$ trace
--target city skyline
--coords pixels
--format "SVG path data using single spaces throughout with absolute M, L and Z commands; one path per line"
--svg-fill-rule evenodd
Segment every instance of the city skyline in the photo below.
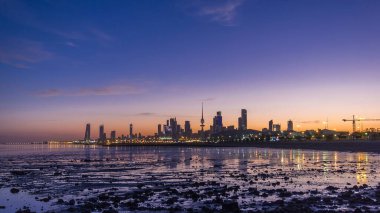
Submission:
M 99 125 L 104 123 L 108 137 L 111 130 L 126 134 L 132 122 L 134 130 L 150 136 L 157 131 L 157 124 L 170 117 L 175 117 L 183 126 L 185 120 L 190 121 L 193 132 L 200 130 L 200 103 L 205 102 L 204 115 L 206 130 L 210 126 L 217 111 L 223 111 L 223 124 L 237 127 L 242 107 L 248 111 L 247 128 L 261 130 L 271 118 L 285 130 L 289 119 L 293 120 L 295 129 L 322 129 L 328 119 L 329 128 L 345 131 L 352 130 L 352 123 L 342 121 L 355 115 L 359 118 L 380 118 L 380 101 L 377 97 L 379 72 L 380 27 L 377 22 L 380 18 L 380 2 L 372 0 L 364 1 L 347 0 L 343 5 L 339 0 L 323 1 L 255 1 L 233 0 L 211 1 L 130 1 L 108 2 L 102 1 L 84 2 L 73 2 L 28 1 L 0 1 L 0 76 L 0 143 L 11 140 L 34 141 L 54 139 L 65 140 L 83 138 L 83 127 L 88 123 Z M 363 128 L 380 127 L 380 122 L 365 122 Z M 90 133 L 98 136 L 98 128 Z
M 182 124 L 174 117 L 168 118 L 165 122 L 157 124 L 157 131 L 150 134 L 144 135 L 138 131 L 134 133 L 132 130 L 133 123 L 129 123 L 129 134 L 121 130 L 121 133 L 117 134 L 115 130 L 110 131 L 111 137 L 107 138 L 105 133 L 104 124 L 100 124 L 98 133 L 99 137 L 90 137 L 90 123 L 86 123 L 84 142 L 94 141 L 105 143 L 107 139 L 112 143 L 118 138 L 127 142 L 132 142 L 132 139 L 142 139 L 141 136 L 145 137 L 159 139 L 178 141 L 179 138 L 196 139 L 201 141 L 212 138 L 214 134 L 218 135 L 224 132 L 228 135 L 243 134 L 254 136 L 252 134 L 262 133 L 264 135 L 270 134 L 285 133 L 284 135 L 293 134 L 304 134 L 304 132 L 326 132 L 320 134 L 342 134 L 346 137 L 355 132 L 377 132 L 380 128 L 363 128 L 363 122 L 372 121 L 379 122 L 380 119 L 369 119 L 352 116 L 352 119 L 342 119 L 343 122 L 349 122 L 354 128 L 350 131 L 344 131 L 333 128 L 329 128 L 329 120 L 323 121 L 317 120 L 309 121 L 295 122 L 291 119 L 287 120 L 285 125 L 279 122 L 274 123 L 274 119 L 268 120 L 266 128 L 265 126 L 260 129 L 253 129 L 247 128 L 247 120 L 248 114 L 246 109 L 241 109 L 241 115 L 238 119 L 237 126 L 229 124 L 223 124 L 222 113 L 221 111 L 217 111 L 209 128 L 205 128 L 204 113 L 203 109 L 204 105 L 202 101 L 201 118 L 199 124 L 200 128 L 194 131 L 189 120 L 185 120 Z M 321 125 L 324 127 L 314 129 L 312 128 L 301 129 L 301 124 L 316 124 Z

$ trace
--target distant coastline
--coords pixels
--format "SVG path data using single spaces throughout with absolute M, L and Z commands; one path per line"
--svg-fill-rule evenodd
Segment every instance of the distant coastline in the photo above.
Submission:
M 208 142 L 176 143 L 130 143 L 102 145 L 105 146 L 158 146 L 181 147 L 253 147 L 262 148 L 285 149 L 302 149 L 309 150 L 332 151 L 359 152 L 369 152 L 380 153 L 380 140 L 373 141 L 367 140 L 349 140 L 345 141 L 301 141 L 279 142 L 228 142 L 212 143 Z
M 234 141 L 228 142 L 220 142 L 216 143 L 212 142 L 177 142 L 179 143 L 171 142 L 156 142 L 134 143 L 129 143 L 93 144 L 81 144 L 62 142 L 46 143 L 48 142 L 34 143 L 0 143 L 0 145 L 37 145 L 60 144 L 64 144 L 81 145 L 86 146 L 90 145 L 110 147 L 135 146 L 148 146 L 171 147 L 253 147 L 260 148 L 283 149 L 291 149 L 296 150 L 300 149 L 307 150 L 330 151 L 349 152 L 365 152 L 380 153 L 380 140 L 342 140 L 336 141 L 289 141 L 267 142 L 238 142 Z

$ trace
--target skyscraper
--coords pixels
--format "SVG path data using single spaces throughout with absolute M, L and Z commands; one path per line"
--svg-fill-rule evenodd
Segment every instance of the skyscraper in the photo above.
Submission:
M 190 121 L 185 121 L 185 136 L 187 137 L 191 137 L 192 133 L 192 130 L 190 125 Z
M 179 129 L 178 128 L 176 118 L 170 118 L 169 124 L 170 126 L 172 137 L 173 140 L 177 140 L 178 138 Z
M 116 141 L 116 131 L 111 131 L 111 141 Z
M 158 124 L 158 128 L 157 135 L 160 136 L 162 135 L 162 128 L 161 124 Z
M 242 117 L 239 117 L 238 120 L 238 130 L 241 130 L 239 131 L 243 130 Z
M 273 127 L 273 131 L 277 132 L 281 132 L 281 125 L 279 124 L 274 124 Z
M 241 109 L 241 117 L 238 118 L 238 130 L 247 130 L 247 110 L 245 109 Z
M 271 133 L 273 130 L 273 120 L 270 120 L 269 123 L 269 127 L 268 128 Z
M 213 122 L 213 131 L 214 133 L 218 133 L 222 131 L 223 127 L 222 116 L 221 111 L 218 111 L 216 116 L 214 117 Z
M 86 141 L 90 141 L 91 137 L 90 139 L 90 123 L 87 123 L 86 126 L 85 135 L 84 140 Z
M 130 138 L 132 141 L 133 137 L 133 125 L 131 122 L 129 132 Z
M 104 134 L 104 125 L 100 125 L 99 128 L 99 137 L 98 141 L 100 142 L 104 142 L 105 141 Z
M 294 121 L 290 120 L 289 119 L 287 127 L 287 131 L 293 131 L 293 122 Z
M 242 130 L 247 130 L 247 110 L 245 109 L 241 109 L 242 126 Z

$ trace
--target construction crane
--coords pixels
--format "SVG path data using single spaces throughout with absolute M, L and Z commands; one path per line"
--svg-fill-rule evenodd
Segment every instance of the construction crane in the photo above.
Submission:
M 371 119 L 359 118 L 355 118 L 355 116 L 354 114 L 352 119 L 343 119 L 344 122 L 351 121 L 352 121 L 353 128 L 353 132 L 357 131 L 356 130 L 356 122 L 359 121 L 380 121 L 380 119 Z

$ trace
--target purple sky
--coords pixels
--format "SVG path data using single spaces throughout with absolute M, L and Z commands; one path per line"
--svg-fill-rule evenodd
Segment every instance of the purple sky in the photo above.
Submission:
M 350 118 L 353 114 L 366 118 L 380 118 L 379 78 L 380 74 L 380 2 L 375 0 L 302 0 L 284 1 L 280 0 L 162 1 L 149 0 L 131 1 L 36 1 L 0 0 L 0 140 L 34 140 L 83 138 L 85 123 L 90 122 L 96 138 L 98 124 L 104 124 L 107 132 L 115 129 L 118 135 L 127 134 L 128 125 L 132 122 L 137 132 L 153 134 L 158 123 L 164 123 L 170 116 L 177 117 L 181 124 L 190 119 L 193 130 L 199 129 L 201 101 L 205 102 L 206 125 L 209 125 L 216 111 L 221 110 L 225 125 L 236 125 L 241 108 L 248 109 L 248 127 L 261 130 L 270 119 L 285 126 L 288 119 L 295 120 L 298 129 L 323 128 L 323 123 L 328 117 L 330 129 L 351 130 L 351 124 L 342 122 L 342 118 Z M 375 127 L 380 128 L 380 122 L 363 122 L 363 128 Z M 320 122 L 307 124 L 301 122 L 320 120 Z

